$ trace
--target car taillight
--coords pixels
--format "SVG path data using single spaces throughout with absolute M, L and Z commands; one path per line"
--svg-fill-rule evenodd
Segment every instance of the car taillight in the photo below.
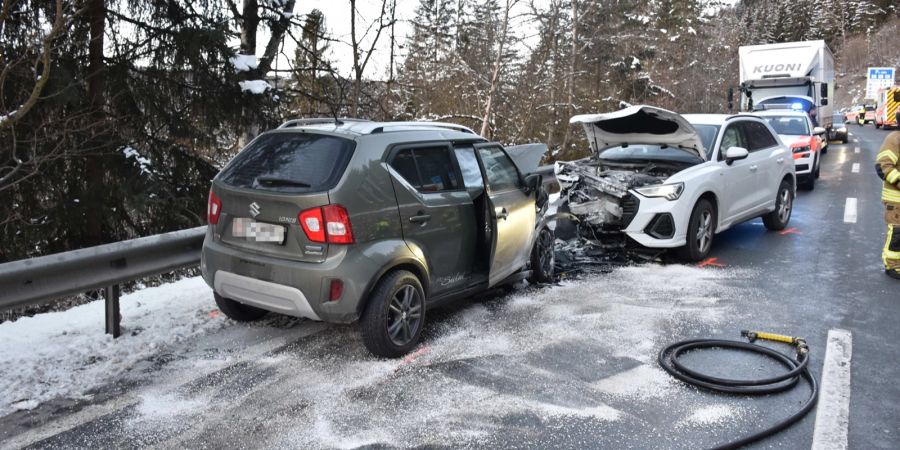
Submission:
M 326 205 L 326 206 L 309 209 L 299 212 L 298 219 L 303 230 L 309 240 L 313 242 L 335 244 L 352 244 L 354 241 L 349 216 L 346 209 L 339 205 Z
M 221 200 L 210 190 L 209 194 L 208 203 L 208 212 L 207 217 L 208 223 L 213 225 L 217 224 L 221 211 Z

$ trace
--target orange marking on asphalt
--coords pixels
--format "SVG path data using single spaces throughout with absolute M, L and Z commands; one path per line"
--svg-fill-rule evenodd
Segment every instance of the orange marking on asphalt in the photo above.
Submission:
M 425 346 L 414 352 L 406 356 L 403 360 L 401 365 L 409 364 L 417 359 L 422 356 L 426 354 L 431 350 L 430 346 Z
M 803 234 L 796 228 L 792 227 L 782 231 L 779 233 L 780 235 L 797 234 Z
M 718 258 L 714 257 L 711 257 L 699 263 L 698 267 L 704 268 L 702 267 L 725 267 L 725 264 L 720 263 L 718 262 Z

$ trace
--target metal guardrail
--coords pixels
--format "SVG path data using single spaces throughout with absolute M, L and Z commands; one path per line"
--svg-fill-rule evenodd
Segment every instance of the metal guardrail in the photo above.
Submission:
M 106 332 L 116 337 L 120 334 L 119 293 L 119 284 L 125 282 L 198 265 L 200 261 L 200 251 L 207 226 L 194 228 L 113 243 L 61 253 L 0 264 L 0 311 L 18 307 L 44 304 L 62 297 L 98 289 L 105 289 L 106 313 Z

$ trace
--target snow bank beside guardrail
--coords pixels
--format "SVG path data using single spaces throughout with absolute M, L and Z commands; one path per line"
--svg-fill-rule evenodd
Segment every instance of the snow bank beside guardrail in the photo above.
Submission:
M 227 321 L 218 312 L 212 298 L 212 292 L 199 276 L 125 295 L 121 299 L 121 312 L 124 319 L 123 335 L 117 340 L 104 333 L 102 322 L 104 315 L 104 301 L 96 301 L 61 312 L 48 313 L 0 324 L 0 380 L 0 416 L 21 409 L 32 409 L 48 399 L 61 396 L 77 396 L 127 374 L 136 363 L 163 350 L 169 345 L 223 326 Z

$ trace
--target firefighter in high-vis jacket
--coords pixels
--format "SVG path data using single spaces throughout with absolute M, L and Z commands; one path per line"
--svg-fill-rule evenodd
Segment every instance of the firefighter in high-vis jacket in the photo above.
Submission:
M 900 279 L 900 131 L 893 131 L 886 137 L 877 156 L 876 169 L 878 174 L 884 181 L 882 192 L 882 200 L 885 206 L 885 219 L 887 223 L 887 236 L 883 251 L 883 260 L 886 274 L 893 278 Z

